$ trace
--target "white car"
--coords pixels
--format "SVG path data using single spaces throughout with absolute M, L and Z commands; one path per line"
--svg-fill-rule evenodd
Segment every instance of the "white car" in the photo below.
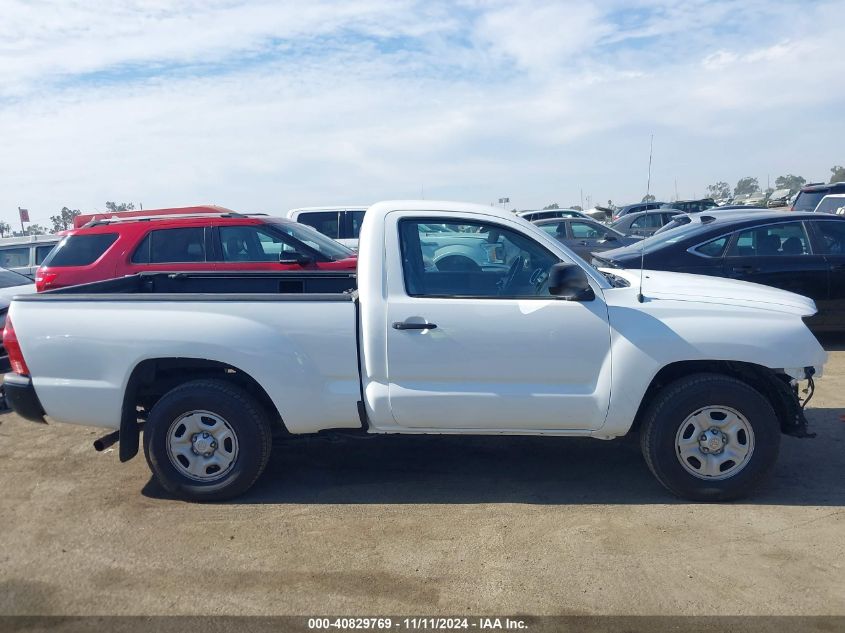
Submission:
M 349 205 L 345 206 L 307 207 L 292 209 L 287 212 L 287 218 L 311 226 L 320 232 L 354 250 L 358 249 L 358 240 L 361 226 L 367 206 L 363 205 Z
M 168 491 L 190 500 L 217 500 L 243 493 L 257 480 L 269 460 L 272 435 L 305 435 L 319 433 L 579 436 L 609 440 L 638 429 L 646 462 L 658 480 L 673 493 L 694 500 L 728 500 L 747 494 L 773 470 L 782 434 L 808 436 L 798 385 L 821 375 L 827 355 L 801 319 L 817 312 L 812 299 L 768 287 L 714 277 L 653 271 L 595 270 L 540 228 L 506 211 L 484 206 L 427 200 L 381 202 L 369 208 L 362 226 L 358 273 L 147 273 L 14 299 L 4 337 L 15 372 L 6 375 L 8 399 L 23 418 L 89 425 L 116 431 L 100 440 L 100 448 L 118 439 L 123 462 L 137 454 L 141 427 L 145 454 L 154 475 Z M 439 268 L 426 260 L 426 243 L 435 224 L 447 227 L 470 245 L 475 266 Z
M 845 215 L 845 194 L 830 194 L 823 197 L 819 202 L 815 209 L 815 212 L 839 215 Z

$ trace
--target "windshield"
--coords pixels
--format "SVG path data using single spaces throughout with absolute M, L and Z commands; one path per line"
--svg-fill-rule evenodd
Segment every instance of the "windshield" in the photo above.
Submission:
M 17 273 L 6 269 L 0 268 L 0 288 L 6 288 L 31 284 L 32 280 L 23 275 Z
M 355 252 L 339 243 L 327 237 L 308 225 L 287 221 L 289 222 L 273 222 L 274 226 L 284 232 L 288 235 L 304 243 L 326 257 L 331 260 L 339 260 L 357 256 Z

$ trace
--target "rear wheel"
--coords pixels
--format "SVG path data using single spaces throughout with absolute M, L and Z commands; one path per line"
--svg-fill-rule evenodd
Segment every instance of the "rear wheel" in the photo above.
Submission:
M 251 487 L 263 471 L 269 458 L 271 443 L 270 425 L 267 414 L 254 398 L 238 386 L 220 380 L 197 380 L 180 385 L 163 396 L 152 409 L 144 427 L 144 449 L 148 464 L 163 488 L 180 498 L 196 501 L 217 501 L 237 496 Z
M 761 394 L 745 383 L 730 377 L 717 374 L 698 374 L 675 381 L 663 389 L 646 410 L 641 431 L 641 448 L 649 468 L 662 485 L 678 496 L 697 501 L 719 501 L 735 499 L 746 495 L 769 475 L 777 459 L 781 434 L 777 418 L 770 404 Z

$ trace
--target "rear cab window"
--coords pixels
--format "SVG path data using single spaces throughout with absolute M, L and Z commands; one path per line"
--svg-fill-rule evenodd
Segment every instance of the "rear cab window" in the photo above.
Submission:
M 333 239 L 337 239 L 340 237 L 339 230 L 339 219 L 341 214 L 337 211 L 315 212 L 302 212 L 296 217 L 296 221 L 312 227 L 321 233 Z
M 99 233 L 95 234 L 79 234 L 67 236 L 58 243 L 45 258 L 42 264 L 45 267 L 60 267 L 87 266 L 98 260 L 118 238 L 118 233 Z
M 24 246 L 22 247 L 11 247 L 0 249 L 0 265 L 4 268 L 15 268 L 28 267 L 30 264 L 30 246 Z
M 360 234 L 361 226 L 363 222 L 365 211 L 346 211 L 346 218 L 349 225 L 349 238 L 358 239 Z
M 36 265 L 41 265 L 46 258 L 54 248 L 55 244 L 47 244 L 49 245 L 36 246 L 36 259 L 35 261 Z

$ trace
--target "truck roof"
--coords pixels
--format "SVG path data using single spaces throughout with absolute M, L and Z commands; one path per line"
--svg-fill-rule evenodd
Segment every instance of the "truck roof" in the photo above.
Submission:
M 385 214 L 391 211 L 428 211 L 461 212 L 486 215 L 495 217 L 511 219 L 517 218 L 525 222 L 523 218 L 512 212 L 492 205 L 485 205 L 473 203 L 427 200 L 386 200 L 373 205 L 367 210 L 370 215 Z
M 323 206 L 301 207 L 293 208 L 288 211 L 288 215 L 296 212 L 329 211 L 360 210 L 364 210 L 368 209 L 370 205 L 339 205 L 337 206 Z

